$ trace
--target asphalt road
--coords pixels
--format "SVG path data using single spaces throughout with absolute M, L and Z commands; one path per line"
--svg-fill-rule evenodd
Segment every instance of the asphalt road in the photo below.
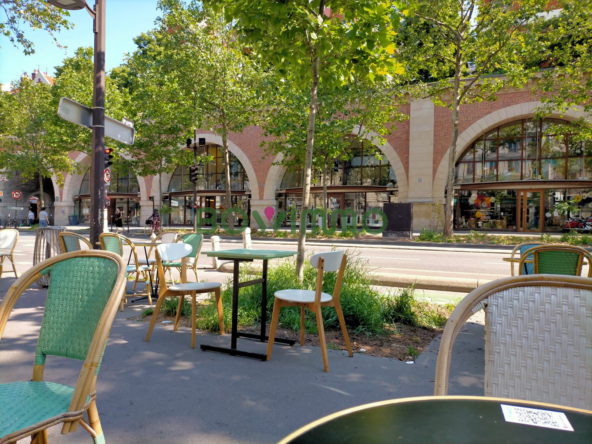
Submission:
M 501 259 L 510 255 L 505 252 L 487 253 L 469 250 L 445 251 L 434 251 L 415 248 L 411 246 L 407 249 L 375 248 L 356 247 L 340 247 L 345 248 L 362 259 L 368 261 L 369 266 L 380 272 L 402 274 L 412 274 L 466 278 L 489 278 L 494 279 L 510 276 L 510 265 Z M 15 253 L 15 261 L 20 274 L 32 266 L 35 237 L 35 233 L 21 232 Z M 296 251 L 296 245 L 278 244 L 274 242 L 264 244 L 254 243 L 253 247 L 259 249 L 271 249 L 291 251 Z M 332 250 L 330 245 L 308 245 L 306 251 L 310 253 Z M 242 243 L 222 241 L 220 249 L 242 248 Z M 199 260 L 200 268 L 211 265 L 211 259 L 202 254 Z M 211 251 L 211 242 L 205 241 L 202 252 Z M 132 241 L 146 241 L 146 237 L 138 237 L 132 236 Z M 143 248 L 137 247 L 138 257 L 144 257 Z M 5 261 L 4 272 L 11 267 Z

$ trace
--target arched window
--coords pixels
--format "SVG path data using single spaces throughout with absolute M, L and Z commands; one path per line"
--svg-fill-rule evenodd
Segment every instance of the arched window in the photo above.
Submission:
M 529 180 L 576 180 L 592 178 L 592 143 L 577 140 L 569 122 L 554 119 L 534 120 L 523 119 L 503 125 L 488 132 L 477 139 L 456 163 L 456 184 Z
M 111 172 L 111 181 L 107 188 L 107 193 L 115 193 L 130 194 L 139 192 L 139 185 L 136 176 L 132 173 L 127 173 L 127 174 L 116 172 Z M 81 185 L 79 194 L 81 195 L 90 194 L 90 178 L 89 173 L 85 173 Z
M 327 172 L 328 176 L 327 185 L 332 186 L 360 186 L 367 185 L 396 187 L 397 181 L 394 170 L 385 155 L 372 144 L 354 143 L 347 161 L 337 160 L 331 162 Z M 285 173 L 281 185 L 282 189 L 303 187 L 303 169 L 288 168 Z M 313 186 L 322 186 L 323 182 L 322 171 L 313 169 Z
M 207 146 L 208 155 L 212 157 L 212 160 L 204 165 L 200 170 L 197 183 L 200 190 L 225 190 L 225 180 L 223 156 L 222 151 L 215 146 Z M 238 191 L 249 190 L 249 185 L 248 178 L 241 163 L 236 156 L 229 152 L 230 159 L 231 190 Z M 189 191 L 193 190 L 193 184 L 189 179 L 189 166 L 178 166 L 174 172 L 169 183 L 167 192 Z

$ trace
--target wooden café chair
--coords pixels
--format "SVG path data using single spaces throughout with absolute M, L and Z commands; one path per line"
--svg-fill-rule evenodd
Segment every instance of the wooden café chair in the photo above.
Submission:
M 292 306 L 300 307 L 301 313 L 301 345 L 304 345 L 304 339 L 305 333 L 304 322 L 305 307 L 315 313 L 316 317 L 323 362 L 325 372 L 329 372 L 328 357 L 321 307 L 334 307 L 338 317 L 349 355 L 353 358 L 353 353 L 339 299 L 341 286 L 347 260 L 344 250 L 313 254 L 310 259 L 312 266 L 318 269 L 316 285 L 316 290 L 289 289 L 276 292 L 267 349 L 267 359 L 270 360 L 272 355 L 274 340 L 278 324 L 281 307 Z M 324 272 L 338 272 L 335 288 L 332 295 L 322 292 Z
M 158 273 L 159 285 L 159 295 L 145 339 L 147 343 L 150 338 L 163 302 L 166 297 L 179 297 L 178 307 L 174 327 L 174 331 L 178 330 L 185 295 L 191 295 L 192 301 L 192 348 L 195 348 L 196 319 L 197 309 L 197 304 L 196 295 L 204 293 L 214 293 L 217 306 L 220 334 L 224 335 L 224 328 L 223 311 L 221 293 L 221 283 L 215 282 L 195 282 L 187 283 L 187 271 L 186 260 L 192 253 L 193 249 L 191 245 L 183 243 L 175 243 L 171 244 L 163 244 L 156 247 L 156 264 Z M 165 277 L 165 271 L 163 263 L 172 261 L 180 261 L 182 265 L 181 268 L 181 283 L 168 286 Z

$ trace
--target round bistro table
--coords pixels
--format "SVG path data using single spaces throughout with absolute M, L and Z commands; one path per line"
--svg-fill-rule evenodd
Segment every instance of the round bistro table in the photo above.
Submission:
M 404 398 L 359 406 L 336 413 L 316 421 L 294 432 L 280 442 L 280 444 L 335 444 L 446 443 L 465 444 L 474 443 L 485 444 L 534 443 L 538 444 L 555 443 L 567 444 L 571 443 L 592 444 L 592 412 L 556 405 L 508 399 L 480 397 L 443 396 L 439 397 Z M 574 431 L 560 430 L 505 421 L 501 405 L 521 407 L 564 413 Z

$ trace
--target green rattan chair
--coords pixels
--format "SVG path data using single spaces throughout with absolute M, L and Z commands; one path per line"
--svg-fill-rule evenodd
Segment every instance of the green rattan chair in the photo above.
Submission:
M 528 250 L 536 246 L 544 245 L 545 244 L 534 242 L 528 242 L 526 243 L 522 243 L 515 246 L 511 254 L 511 258 L 515 259 L 517 255 L 519 259 L 527 250 Z M 525 263 L 521 269 L 519 269 L 518 274 L 533 274 L 533 263 Z M 515 263 L 513 262 L 510 264 L 511 268 L 511 275 L 514 276 L 514 267 Z M 532 261 L 532 256 L 527 259 Z
M 197 267 L 198 260 L 203 244 L 203 235 L 192 232 L 181 236 L 177 241 L 190 245 L 192 248 L 192 252 L 188 255 L 186 268 L 194 271 L 196 282 L 199 282 Z M 163 262 L 165 273 L 172 268 L 177 268 L 180 272 L 182 265 L 180 261 L 173 262 Z M 174 283 L 171 272 L 171 278 L 173 285 Z
M 82 250 L 81 245 L 86 245 L 89 249 L 93 250 L 92 244 L 84 237 L 78 234 L 71 232 L 64 231 L 66 232 L 59 233 L 61 247 L 63 253 L 69 252 L 78 251 Z
M 149 280 L 147 273 L 150 271 L 150 265 L 140 265 L 134 243 L 126 237 L 115 233 L 101 233 L 99 237 L 101 249 L 115 253 L 123 257 L 123 246 L 127 245 L 131 248 L 131 252 L 133 259 L 133 265 L 128 265 L 126 268 L 126 276 L 130 274 L 135 274 L 135 281 L 132 290 L 134 292 L 139 280 L 143 280 L 145 282 Z M 149 303 L 152 307 L 151 291 L 147 291 L 144 293 L 139 293 L 136 295 L 147 295 Z M 127 303 L 127 297 L 125 293 L 121 302 L 121 311 L 123 311 L 124 303 Z
M 589 252 L 583 248 L 574 246 L 560 245 L 544 245 L 531 248 L 527 250 L 522 254 L 519 266 L 520 274 L 524 274 L 526 260 L 533 260 L 533 270 L 531 274 L 549 274 L 579 276 L 581 275 L 585 257 L 590 265 L 588 277 L 592 277 L 592 258 Z
M 109 332 L 125 287 L 125 263 L 121 257 L 111 253 L 95 250 L 85 250 L 55 256 L 29 269 L 10 287 L 0 305 L 0 339 L 15 304 L 24 291 L 43 274 L 52 273 L 36 351 L 32 380 L 0 384 L 0 444 L 14 442 L 30 436 L 35 444 L 47 444 L 47 428 L 62 423 L 62 435 L 76 431 L 79 423 L 91 434 L 95 444 L 105 442 L 97 410 L 95 389 L 97 375 Z M 46 357 L 51 355 L 84 361 L 75 387 L 43 380 Z M 88 420 L 83 417 L 86 412 Z

